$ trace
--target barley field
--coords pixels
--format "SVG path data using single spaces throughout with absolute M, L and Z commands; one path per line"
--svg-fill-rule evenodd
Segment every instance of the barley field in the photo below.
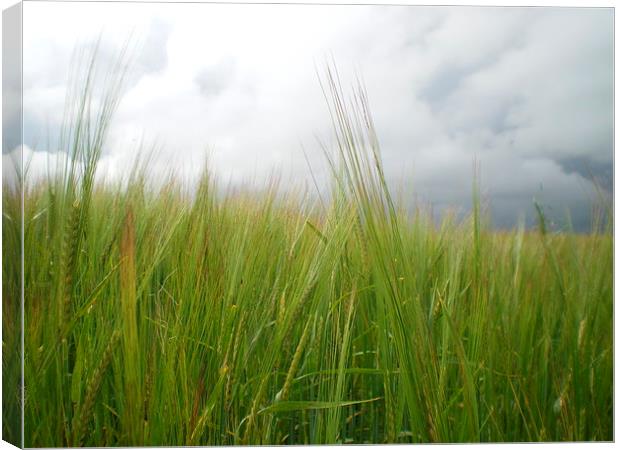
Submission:
M 69 112 L 76 119 L 65 131 L 63 144 L 72 157 L 64 168 L 37 182 L 24 181 L 25 445 L 30 447 L 105 446 L 560 441 L 613 440 L 613 244 L 610 203 L 604 201 L 590 234 L 549 231 L 542 209 L 533 204 L 531 214 L 538 214 L 538 228 L 497 231 L 491 225 L 473 175 L 472 184 L 473 211 L 463 220 L 448 215 L 437 225 L 423 208 L 411 211 L 395 200 L 388 189 L 365 92 L 360 86 L 351 96 L 343 94 L 335 74 L 330 71 L 323 81 L 337 145 L 324 153 L 332 173 L 331 197 L 323 201 L 297 192 L 282 193 L 276 183 L 258 193 L 219 189 L 213 169 L 206 164 L 199 185 L 191 190 L 174 177 L 155 189 L 149 185 L 148 164 L 137 163 L 125 183 L 97 183 L 95 174 L 110 120 L 119 98 L 114 83 L 98 109 L 90 107 L 87 85 Z M 20 190 L 5 184 L 3 199 L 3 303 L 4 439 L 19 441 L 20 393 L 15 387 L 19 371 L 18 341 L 20 276 L 19 261 Z

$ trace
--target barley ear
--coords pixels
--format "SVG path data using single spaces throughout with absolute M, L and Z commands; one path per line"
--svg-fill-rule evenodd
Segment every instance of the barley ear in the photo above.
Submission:
M 120 337 L 118 330 L 115 330 L 112 335 L 108 344 L 101 358 L 99 365 L 95 370 L 88 384 L 85 398 L 79 410 L 79 414 L 74 419 L 73 430 L 74 428 L 74 445 L 78 446 L 82 446 L 87 426 L 92 415 L 96 396 L 100 388 L 103 377 L 112 359 L 114 349 Z
M 309 319 L 306 323 L 303 333 L 298 344 L 290 367 L 289 368 L 283 387 L 280 391 L 276 396 L 276 400 L 283 401 L 287 399 L 289 394 L 293 379 L 297 371 L 301 357 L 308 335 L 311 321 Z
M 61 256 L 62 257 L 61 266 L 62 275 L 61 280 L 61 312 L 59 316 L 60 322 L 59 326 L 63 338 L 66 331 L 66 327 L 70 320 L 72 295 L 74 276 L 74 272 L 79 251 L 79 244 L 80 232 L 79 227 L 80 223 L 80 207 L 79 198 L 72 203 L 69 216 L 67 221 L 62 243 Z

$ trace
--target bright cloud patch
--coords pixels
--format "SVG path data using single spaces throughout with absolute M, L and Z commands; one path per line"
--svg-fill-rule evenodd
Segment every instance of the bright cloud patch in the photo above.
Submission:
M 382 148 L 387 175 L 394 186 L 404 182 L 411 199 L 432 203 L 439 211 L 452 206 L 466 211 L 470 203 L 474 159 L 481 165 L 483 190 L 497 225 L 513 226 L 521 215 L 532 216 L 532 197 L 543 200 L 559 221 L 569 210 L 575 226 L 586 230 L 594 188 L 588 174 L 598 177 L 605 188 L 610 189 L 613 152 L 613 13 L 611 9 L 531 8 L 457 8 L 354 6 L 77 3 L 26 3 L 24 28 L 25 144 L 43 155 L 61 123 L 70 58 L 74 47 L 101 37 L 101 58 L 111 58 L 131 35 L 136 48 L 126 91 L 112 127 L 102 162 L 110 177 L 120 176 L 132 160 L 140 142 L 155 142 L 160 150 L 157 168 L 195 174 L 209 152 L 213 169 L 223 181 L 263 180 L 279 169 L 286 183 L 311 183 L 304 150 L 316 177 L 323 181 L 328 176 L 317 137 L 329 144 L 332 130 L 317 76 L 329 56 L 335 59 L 346 91 L 360 74 L 366 84 Z

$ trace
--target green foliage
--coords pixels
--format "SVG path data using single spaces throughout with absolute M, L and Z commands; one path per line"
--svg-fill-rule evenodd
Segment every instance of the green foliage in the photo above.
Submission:
M 93 119 L 86 89 L 67 143 L 82 161 L 25 190 L 25 322 L 26 443 L 27 447 L 163 445 L 612 440 L 612 313 L 612 232 L 584 235 L 548 233 L 528 231 L 499 232 L 487 229 L 475 188 L 473 217 L 458 224 L 448 218 L 437 228 L 425 214 L 408 215 L 393 202 L 386 184 L 365 92 L 358 88 L 348 104 L 333 70 L 327 72 L 325 89 L 337 139 L 337 151 L 327 154 L 333 173 L 334 187 L 329 205 L 308 207 L 310 199 L 275 195 L 276 189 L 260 195 L 219 195 L 207 168 L 192 198 L 174 181 L 156 190 L 145 187 L 146 174 L 138 163 L 126 186 L 95 184 L 94 173 L 115 101 L 112 95 Z M 4 215 L 20 217 L 14 191 L 5 191 Z M 17 272 L 3 269 L 6 286 L 19 286 Z

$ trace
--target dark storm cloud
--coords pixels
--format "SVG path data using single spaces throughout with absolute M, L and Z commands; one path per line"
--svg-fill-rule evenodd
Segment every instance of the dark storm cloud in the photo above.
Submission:
M 594 160 L 588 156 L 576 156 L 560 159 L 558 159 L 558 162 L 567 173 L 576 173 L 586 179 L 595 181 L 603 188 L 609 192 L 612 192 L 613 188 L 613 160 L 603 161 Z
M 592 176 L 609 192 L 612 188 L 613 122 L 613 18 L 610 10 L 551 9 L 522 11 L 515 15 L 508 10 L 492 10 L 485 19 L 497 26 L 506 23 L 506 29 L 489 34 L 483 28 L 475 29 L 475 21 L 482 19 L 474 14 L 471 26 L 451 11 L 448 18 L 425 39 L 425 46 L 434 51 L 435 66 L 419 84 L 417 99 L 425 103 L 439 127 L 426 126 L 428 131 L 418 138 L 422 145 L 406 145 L 407 135 L 392 134 L 388 141 L 386 162 L 404 160 L 410 155 L 423 173 L 418 173 L 418 187 L 439 209 L 445 204 L 469 206 L 467 185 L 474 173 L 466 164 L 476 158 L 481 166 L 483 185 L 488 191 L 489 210 L 497 226 L 513 226 L 521 215 L 529 225 L 534 218 L 533 197 L 543 204 L 551 220 L 558 226 L 567 224 L 569 214 L 574 228 L 582 232 L 588 228 L 592 198 Z M 424 53 L 416 52 L 414 42 L 410 58 L 420 60 Z M 444 141 L 440 149 L 432 150 L 433 141 Z M 463 26 L 459 29 L 449 26 L 451 20 Z M 439 39 L 440 35 L 448 35 L 453 39 Z M 474 37 L 488 35 L 489 41 Z M 413 153 L 406 148 L 417 148 Z

